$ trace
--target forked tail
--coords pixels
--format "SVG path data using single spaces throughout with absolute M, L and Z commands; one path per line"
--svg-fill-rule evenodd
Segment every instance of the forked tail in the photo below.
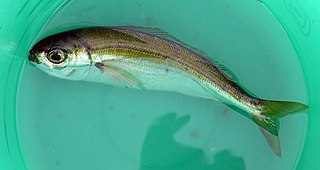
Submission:
M 253 121 L 261 127 L 260 129 L 262 132 L 268 143 L 274 152 L 279 156 L 281 156 L 281 152 L 280 143 L 278 137 L 278 131 L 277 122 L 276 122 L 278 118 L 283 117 L 292 113 L 298 112 L 307 109 L 308 107 L 307 105 L 295 102 L 279 101 L 278 101 L 261 100 L 262 104 L 261 108 L 261 112 L 259 112 L 252 117 Z

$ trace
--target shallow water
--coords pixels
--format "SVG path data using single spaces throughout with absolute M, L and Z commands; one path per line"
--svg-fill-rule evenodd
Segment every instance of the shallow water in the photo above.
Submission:
M 145 91 L 113 87 L 97 83 L 69 81 L 51 77 L 27 63 L 22 74 L 17 103 L 19 135 L 22 151 L 29 169 L 144 169 L 170 169 L 174 170 L 195 169 L 294 169 L 299 159 L 304 142 L 307 123 L 306 113 L 291 115 L 281 119 L 280 138 L 283 156 L 280 158 L 274 155 L 256 125 L 245 117 L 220 103 L 169 92 Z M 262 4 L 254 0 L 238 1 L 207 0 L 199 4 L 197 0 L 187 1 L 146 1 L 142 0 L 132 1 L 94 1 L 90 4 L 83 0 L 69 2 L 58 11 L 44 28 L 35 41 L 52 33 L 71 28 L 92 25 L 133 25 L 158 27 L 168 32 L 187 44 L 205 51 L 207 55 L 233 72 L 240 84 L 257 96 L 266 99 L 295 101 L 306 103 L 306 93 L 305 82 L 298 58 L 284 31 Z

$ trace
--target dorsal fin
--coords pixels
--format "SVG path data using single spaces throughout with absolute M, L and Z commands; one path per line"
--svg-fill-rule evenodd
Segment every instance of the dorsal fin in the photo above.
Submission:
M 218 62 L 212 61 L 210 62 L 212 62 L 217 65 L 218 65 L 218 66 L 221 70 L 221 72 L 228 80 L 238 83 L 239 81 L 235 74 L 229 69 L 222 64 Z
M 167 32 L 159 28 L 151 27 L 132 26 L 131 26 L 118 26 L 112 28 L 127 30 L 131 30 L 146 33 L 157 36 L 161 38 L 169 40 L 173 42 L 189 49 L 203 56 L 207 56 L 205 52 L 196 48 L 193 47 L 187 44 L 186 44 L 179 40 L 175 37 L 171 35 Z
M 111 27 L 113 28 L 127 30 L 136 31 L 145 33 L 160 37 L 171 41 L 182 46 L 187 48 L 196 53 L 202 56 L 213 64 L 217 66 L 221 69 L 221 73 L 229 80 L 231 81 L 238 82 L 238 80 L 235 75 L 231 70 L 227 68 L 223 65 L 215 61 L 213 61 L 213 59 L 207 56 L 206 53 L 201 50 L 200 50 L 182 42 L 175 37 L 171 35 L 167 32 L 162 30 L 163 29 L 152 27 L 132 26 L 117 26 L 115 27 Z

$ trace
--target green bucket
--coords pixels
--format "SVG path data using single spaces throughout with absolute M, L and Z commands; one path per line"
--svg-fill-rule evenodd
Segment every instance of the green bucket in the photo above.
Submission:
M 299 59 L 290 61 L 282 59 L 271 61 L 296 65 L 303 72 L 287 72 L 288 80 L 301 79 L 302 85 L 307 90 L 302 95 L 308 94 L 303 102 L 307 100 L 309 107 L 307 114 L 303 119 L 307 121 L 300 143 L 301 147 L 293 157 L 292 164 L 284 167 L 275 165 L 273 169 L 320 169 L 318 161 L 320 146 L 320 134 L 318 133 L 320 118 L 317 114 L 320 108 L 316 101 L 320 95 L 318 88 L 320 84 L 316 63 L 320 63 L 320 49 L 316 48 L 318 37 L 320 37 L 319 27 L 319 10 L 320 2 L 312 1 L 301 2 L 297 0 L 263 0 L 259 1 L 251 0 L 227 2 L 219 0 L 201 2 L 194 0 L 187 1 L 179 0 L 172 1 L 118 0 L 102 0 L 86 1 L 62 0 L 52 1 L 48 0 L 12 1 L 5 0 L 1 5 L 0 24 L 0 71 L 0 105 L 2 109 L 0 113 L 0 169 L 97 169 L 154 169 L 208 169 L 212 168 L 225 169 L 255 169 L 259 167 L 259 159 L 243 161 L 240 157 L 235 156 L 225 151 L 220 152 L 212 160 L 202 159 L 203 153 L 196 148 L 186 149 L 181 146 L 177 147 L 175 141 L 179 140 L 179 134 L 173 139 L 166 138 L 166 130 L 171 131 L 170 126 L 174 127 L 178 124 L 169 124 L 171 119 L 176 119 L 181 123 L 189 121 L 190 115 L 178 115 L 174 113 L 168 113 L 156 122 L 164 119 L 164 125 L 159 128 L 154 127 L 153 131 L 160 134 L 149 136 L 149 142 L 160 137 L 163 143 L 157 143 L 159 147 L 142 150 L 149 156 L 141 158 L 147 165 L 136 166 L 136 159 L 126 152 L 134 152 L 132 148 L 126 148 L 125 142 L 128 138 L 119 137 L 117 133 L 122 133 L 131 128 L 142 127 L 137 125 L 127 126 L 108 132 L 114 142 L 97 144 L 97 146 L 112 145 L 106 152 L 113 153 L 116 147 L 122 151 L 117 159 L 113 156 L 103 159 L 104 154 L 98 155 L 86 147 L 87 139 L 76 139 L 84 142 L 70 141 L 65 148 L 65 155 L 77 145 L 78 155 L 86 154 L 87 164 L 68 156 L 63 157 L 60 161 L 45 159 L 45 153 L 57 154 L 56 150 L 50 148 L 48 143 L 54 144 L 65 140 L 46 138 L 38 138 L 25 129 L 24 120 L 30 116 L 28 111 L 33 109 L 37 111 L 34 107 L 24 107 L 29 104 L 28 100 L 32 101 L 36 100 L 32 93 L 38 89 L 30 90 L 28 97 L 20 94 L 28 94 L 28 89 L 34 88 L 32 83 L 41 83 L 42 79 L 48 79 L 46 75 L 36 71 L 27 61 L 28 52 L 35 43 L 48 35 L 70 29 L 93 25 L 108 26 L 135 26 L 158 27 L 167 31 L 186 43 L 203 50 L 210 55 L 214 55 L 231 69 L 236 65 L 221 57 L 229 53 L 211 50 L 217 48 L 233 47 L 232 42 L 236 41 L 231 37 L 217 37 L 218 41 L 212 46 L 211 41 L 216 37 L 210 37 L 210 29 L 218 27 L 222 30 L 229 29 L 236 32 L 250 25 L 249 31 L 260 30 L 270 34 L 261 34 L 255 31 L 253 38 L 267 44 L 268 36 L 279 37 L 279 41 L 288 39 L 289 44 L 280 47 L 272 43 L 269 48 L 277 48 L 279 53 L 284 55 L 293 53 L 282 53 L 281 49 L 288 50 L 293 49 Z M 177 105 L 176 111 L 183 106 L 192 105 L 196 100 L 179 96 L 182 100 L 171 105 L 173 109 Z M 201 139 L 202 131 L 190 130 L 189 138 L 184 141 Z M 273 160 L 283 161 L 287 157 L 269 159 L 268 153 L 261 153 L 261 157 L 266 163 L 273 164 Z M 205 113 L 210 113 L 210 107 L 205 104 L 199 104 L 199 108 L 195 107 L 189 108 L 195 112 L 200 109 Z M 123 100 L 133 97 L 118 89 L 109 92 L 115 95 L 122 95 Z M 40 90 L 35 96 L 44 93 L 44 100 L 48 100 L 51 96 L 45 93 L 46 88 L 34 86 Z M 171 145 L 170 156 L 166 158 L 163 151 L 169 148 L 159 146 L 163 144 Z M 164 103 L 168 100 L 171 94 L 163 94 L 162 97 L 153 99 Z M 115 122 L 129 122 L 129 117 L 113 117 Z M 249 133 L 245 135 L 252 136 L 251 142 L 261 137 L 257 130 L 257 134 Z M 42 123 L 32 117 L 29 121 L 33 122 L 36 130 Z M 75 85 L 90 86 L 89 84 L 78 82 L 74 82 L 65 85 L 71 87 Z M 59 124 L 52 127 L 51 132 L 63 132 Z M 130 119 L 145 119 L 139 114 L 131 113 Z M 246 72 L 251 68 L 240 68 L 235 68 L 235 73 Z M 131 92 L 141 96 L 139 100 L 147 102 L 143 93 Z M 49 79 L 55 83 L 66 84 L 65 80 Z M 242 52 L 237 50 L 235 53 L 252 55 L 255 51 Z M 206 123 L 198 123 L 195 127 L 206 129 Z M 248 162 L 254 161 L 258 162 L 256 166 L 245 166 Z M 107 129 L 111 127 L 113 121 L 107 120 L 109 124 L 101 126 Z M 207 141 L 216 141 L 212 138 L 198 142 L 205 146 Z M 36 75 L 27 74 L 27 70 L 34 70 Z M 219 20 L 219 25 L 214 25 L 212 18 Z M 92 124 L 92 128 L 99 131 L 100 126 Z M 109 111 L 116 110 L 116 105 L 108 107 Z M 206 155 L 214 154 L 216 148 L 209 148 L 211 152 Z M 209 120 L 200 116 L 199 121 L 205 122 Z M 281 87 L 287 89 L 288 93 L 295 93 L 288 87 Z M 182 128 L 181 138 L 188 127 Z M 95 89 L 103 89 L 106 87 L 97 85 Z M 237 64 L 247 63 L 245 58 Z M 237 75 L 240 79 L 244 79 L 246 75 Z M 69 126 L 81 125 L 85 122 L 80 122 Z M 90 133 L 92 132 L 75 131 L 75 133 Z M 233 162 L 227 166 L 223 165 L 228 161 Z M 250 83 L 248 79 L 248 89 L 255 89 L 250 87 Z M 266 91 L 265 96 L 273 96 Z M 147 153 L 148 149 L 157 153 Z M 223 162 L 219 162 L 220 157 L 224 157 Z M 124 164 L 115 164 L 116 160 Z M 269 46 L 260 48 L 268 50 Z M 126 134 L 130 136 L 135 137 L 135 134 Z M 72 120 L 77 122 L 77 116 Z M 118 128 L 116 123 L 112 128 Z M 57 111 L 53 109 L 47 113 Z M 269 167 L 260 167 L 261 170 Z M 255 24 L 249 23 L 256 20 Z M 99 108 L 94 110 L 99 113 Z M 94 90 L 85 94 L 91 94 Z M 244 119 L 248 124 L 252 123 Z M 39 130 L 38 133 L 46 133 Z M 248 148 L 254 150 L 260 148 Z M 75 92 L 74 96 L 80 95 Z

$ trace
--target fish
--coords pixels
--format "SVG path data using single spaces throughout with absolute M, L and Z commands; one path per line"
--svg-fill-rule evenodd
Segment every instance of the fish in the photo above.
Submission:
M 212 60 L 202 51 L 185 44 L 167 33 L 157 28 L 150 28 L 126 26 L 113 27 L 94 27 L 80 28 L 51 35 L 41 40 L 33 46 L 28 57 L 30 62 L 43 71 L 52 76 L 69 80 L 94 82 L 108 84 L 108 85 L 145 90 L 169 91 L 220 102 L 247 113 L 252 121 L 256 123 L 262 132 L 273 152 L 281 158 L 281 149 L 278 137 L 279 133 L 278 123 L 278 119 L 293 113 L 300 112 L 308 108 L 306 104 L 290 101 L 282 101 L 268 100 L 255 97 L 246 92 L 232 76 L 223 69 L 223 67 L 216 62 Z

